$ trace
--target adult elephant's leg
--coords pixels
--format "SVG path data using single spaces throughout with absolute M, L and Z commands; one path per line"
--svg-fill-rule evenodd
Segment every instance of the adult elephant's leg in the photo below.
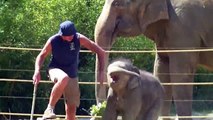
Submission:
M 161 55 L 158 55 L 156 54 L 154 69 L 154 75 L 158 77 L 162 83 L 170 83 L 169 68 L 169 62 L 168 58 Z M 170 114 L 170 110 L 172 97 L 172 91 L 171 86 L 165 86 L 164 84 L 165 93 L 164 100 L 164 104 L 163 106 L 161 115 L 164 116 L 168 116 Z M 163 119 L 166 120 L 170 120 L 167 118 Z
M 198 55 L 197 53 L 172 53 L 170 57 L 170 67 L 171 79 L 172 83 L 192 83 L 194 78 L 193 74 L 195 73 L 197 65 Z M 191 85 L 173 85 L 172 88 L 174 101 L 176 106 L 176 111 L 179 117 L 180 116 L 191 116 L 192 114 L 192 108 L 193 90 L 193 86 Z M 193 120 L 190 118 L 181 118 L 183 119 L 178 119 L 181 120 Z

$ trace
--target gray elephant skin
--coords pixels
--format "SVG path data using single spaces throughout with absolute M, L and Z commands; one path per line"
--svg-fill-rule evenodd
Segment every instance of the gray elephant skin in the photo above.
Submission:
M 107 103 L 106 107 L 102 120 L 117 120 L 118 115 L 122 116 L 122 120 L 157 120 L 160 115 L 163 102 L 164 89 L 159 80 L 150 73 L 139 69 L 133 65 L 131 61 L 127 59 L 116 59 L 108 66 L 107 73 L 107 79 L 110 87 L 108 92 Z
M 117 37 L 123 36 L 124 37 L 128 37 L 137 36 L 142 34 L 154 41 L 156 45 L 156 50 L 189 49 L 194 49 L 213 48 L 213 0 L 106 0 L 101 14 L 97 21 L 95 31 L 95 39 L 97 43 L 106 50 L 110 50 Z M 196 71 L 198 64 L 212 70 L 213 66 L 213 55 L 211 51 L 207 52 L 186 52 L 156 53 L 156 57 L 154 67 L 154 74 L 160 79 L 162 83 L 190 83 L 194 82 L 194 77 L 193 75 Z M 166 94 L 164 100 L 170 100 L 165 102 L 162 115 L 166 116 L 170 114 L 171 100 L 175 100 L 175 108 L 178 116 L 192 116 L 192 110 L 193 88 L 194 87 L 189 85 L 183 86 L 174 85 L 172 86 L 164 86 Z M 105 97 L 104 87 L 97 86 L 97 99 Z M 180 120 L 191 120 L 191 118 L 183 118 Z M 96 64 L 96 69 L 98 72 L 98 64 Z M 108 58 L 109 54 L 105 57 Z

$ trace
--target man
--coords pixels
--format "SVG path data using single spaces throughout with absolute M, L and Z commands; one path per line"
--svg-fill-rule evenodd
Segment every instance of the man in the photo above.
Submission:
M 60 24 L 60 28 L 58 33 L 50 37 L 37 57 L 35 63 L 35 69 L 33 77 L 34 83 L 36 86 L 40 80 L 40 70 L 43 63 L 46 57 L 51 53 L 51 60 L 48 67 L 48 75 L 51 81 L 55 83 L 52 89 L 48 105 L 43 115 L 43 119 L 53 118 L 57 117 L 54 112 L 54 108 L 57 102 L 63 94 L 66 101 L 65 103 L 66 119 L 69 120 L 75 120 L 76 108 L 80 103 L 80 94 L 78 82 L 78 63 L 80 47 L 81 45 L 90 50 L 97 53 L 100 64 L 100 70 L 98 74 L 98 79 L 103 81 L 104 73 L 105 51 L 100 47 L 92 41 L 83 35 L 77 32 L 74 25 L 71 21 L 65 21 Z

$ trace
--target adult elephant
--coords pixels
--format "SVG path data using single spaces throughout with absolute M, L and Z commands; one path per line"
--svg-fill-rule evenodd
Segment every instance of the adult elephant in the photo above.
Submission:
M 213 47 L 213 0 L 106 0 L 101 14 L 97 22 L 95 30 L 95 41 L 106 50 L 109 50 L 118 36 L 125 36 L 125 37 L 141 35 L 142 34 L 154 41 L 158 50 L 167 49 L 165 50 L 178 49 L 185 49 L 208 48 Z M 208 66 L 208 68 L 213 68 L 213 56 L 212 52 L 177 52 L 175 53 L 157 53 L 154 68 L 154 74 L 164 83 L 193 82 L 194 76 L 191 74 L 194 74 L 198 65 Z M 175 100 L 176 111 L 179 116 L 191 116 L 192 108 L 192 102 L 188 102 L 192 100 L 193 86 L 165 86 L 166 94 L 165 100 Z M 167 101 L 164 105 L 163 111 L 163 115 L 169 115 L 171 103 Z M 97 91 L 100 96 L 105 96 L 104 89 L 100 88 Z M 168 74 L 161 74 L 163 73 L 170 73 Z M 182 120 L 187 120 L 183 118 Z

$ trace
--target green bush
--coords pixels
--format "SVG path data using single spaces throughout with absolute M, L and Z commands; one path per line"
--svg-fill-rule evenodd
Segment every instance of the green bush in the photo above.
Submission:
M 105 101 L 101 103 L 100 103 L 97 105 L 92 105 L 90 108 L 90 114 L 95 117 L 98 116 L 102 116 L 104 111 L 106 107 L 106 101 Z

